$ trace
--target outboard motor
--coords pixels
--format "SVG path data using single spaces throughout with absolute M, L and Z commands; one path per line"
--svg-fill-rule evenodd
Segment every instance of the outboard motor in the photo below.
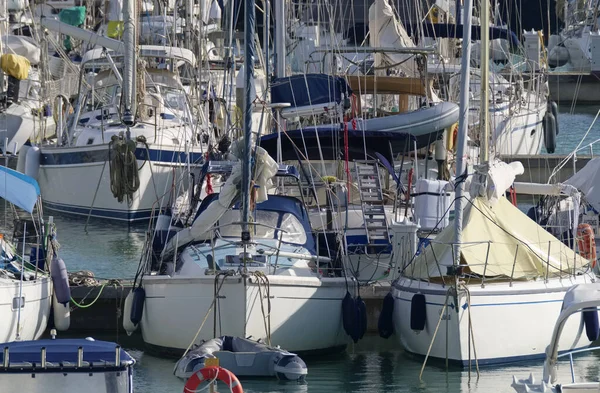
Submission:
M 303 381 L 308 372 L 306 364 L 300 357 L 295 354 L 282 354 L 280 359 L 276 361 L 275 365 L 274 370 L 278 379 L 282 381 Z

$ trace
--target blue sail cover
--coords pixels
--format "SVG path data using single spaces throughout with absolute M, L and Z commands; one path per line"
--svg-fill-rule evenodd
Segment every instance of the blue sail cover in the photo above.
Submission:
M 32 213 L 36 202 L 40 194 L 40 189 L 36 180 L 26 175 L 6 167 L 0 166 L 0 197 L 28 212 Z
M 421 34 L 420 28 L 422 28 L 423 34 L 424 36 L 434 38 L 463 38 L 463 25 L 448 24 L 440 23 L 424 23 L 420 25 L 407 24 L 406 27 L 408 34 L 413 36 L 417 36 Z M 512 48 L 518 47 L 520 43 L 516 35 L 513 31 L 504 28 L 494 27 L 489 27 L 489 35 L 490 39 L 504 39 L 508 40 Z M 477 25 L 473 25 L 471 28 L 471 37 L 472 41 L 479 41 L 481 38 L 481 27 Z
M 338 103 L 346 97 L 352 94 L 350 87 L 344 78 L 322 74 L 306 74 L 274 79 L 271 85 L 271 103 L 289 103 L 294 107 L 324 104 L 336 101 Z

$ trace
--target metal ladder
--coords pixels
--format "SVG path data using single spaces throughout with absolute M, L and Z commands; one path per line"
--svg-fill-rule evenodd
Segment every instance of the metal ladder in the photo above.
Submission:
M 383 195 L 381 187 L 379 171 L 377 161 L 371 160 L 366 161 L 354 161 L 355 173 L 360 196 L 365 230 L 366 230 L 368 244 L 374 244 L 376 240 L 382 240 L 389 241 L 389 231 L 385 212 Z

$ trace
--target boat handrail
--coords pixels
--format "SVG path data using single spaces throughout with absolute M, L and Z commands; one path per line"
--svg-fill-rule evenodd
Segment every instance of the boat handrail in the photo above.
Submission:
M 570 368 L 571 375 L 572 381 L 570 382 L 574 383 L 576 382 L 575 377 L 575 371 L 573 359 L 573 355 L 584 353 L 597 350 L 600 350 L 600 346 L 594 346 L 596 347 L 591 347 L 573 350 L 558 355 L 557 358 L 558 359 L 569 356 Z
M 435 48 L 431 47 L 406 47 L 402 48 L 392 47 L 338 47 L 332 52 L 337 53 L 387 53 L 410 54 L 435 54 Z M 329 48 L 327 49 L 316 49 L 311 53 L 331 53 L 333 49 Z

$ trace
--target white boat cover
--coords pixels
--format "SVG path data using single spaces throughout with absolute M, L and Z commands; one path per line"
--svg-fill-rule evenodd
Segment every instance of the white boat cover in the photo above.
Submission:
M 371 47 L 402 48 L 408 48 L 415 47 L 415 45 L 402 24 L 395 18 L 395 14 L 388 0 L 376 0 L 369 8 L 369 43 Z M 409 54 L 392 53 L 380 54 L 375 54 L 375 66 L 378 67 L 388 64 L 404 63 L 400 66 L 408 76 L 417 76 L 414 61 L 405 61 L 415 57 Z
M 41 51 L 39 47 L 32 38 L 24 36 L 11 35 L 7 35 L 1 39 L 6 40 L 5 46 L 7 46 L 6 53 L 10 53 L 19 55 L 24 57 L 28 59 L 31 65 L 37 65 L 40 61 Z
M 461 246 L 461 263 L 464 273 L 499 279 L 506 279 L 512 277 L 516 280 L 526 280 L 549 276 L 567 275 L 589 263 L 528 217 L 505 198 L 501 198 L 493 207 L 484 197 L 479 197 L 467 203 L 463 216 L 463 228 Z M 447 267 L 453 265 L 452 244 L 455 238 L 455 227 L 451 225 L 443 230 L 404 270 L 404 276 L 425 280 L 447 275 Z
M 242 170 L 242 164 L 240 160 L 234 167 L 231 174 L 221 189 L 218 199 L 196 218 L 191 226 L 180 231 L 168 242 L 163 251 L 163 256 L 171 254 L 177 248 L 185 245 L 191 242 L 203 239 L 205 234 L 211 230 L 214 225 L 222 216 L 226 212 L 231 208 L 233 202 L 241 194 Z M 260 203 L 268 198 L 267 190 L 273 185 L 271 178 L 276 175 L 279 167 L 276 161 L 261 147 L 256 147 L 255 164 L 254 190 L 256 191 L 255 202 Z M 241 141 L 231 148 L 235 152 L 236 146 L 241 147 Z
M 28 212 L 32 213 L 35 205 L 40 195 L 40 189 L 36 180 L 31 177 L 6 167 L 0 166 L 0 197 Z
M 586 200 L 596 211 L 600 211 L 600 158 L 594 158 L 588 162 L 585 166 L 569 179 L 565 181 L 565 184 L 569 184 L 575 187 L 582 192 Z
M 477 170 L 487 181 L 483 183 L 479 182 L 477 176 L 474 176 L 474 179 L 471 183 L 471 196 L 474 198 L 478 196 L 485 196 L 491 205 L 494 205 L 499 199 L 504 198 L 504 194 L 514 182 L 515 177 L 524 173 L 524 167 L 520 161 L 515 161 L 508 164 L 498 160 L 487 164 L 479 165 Z

